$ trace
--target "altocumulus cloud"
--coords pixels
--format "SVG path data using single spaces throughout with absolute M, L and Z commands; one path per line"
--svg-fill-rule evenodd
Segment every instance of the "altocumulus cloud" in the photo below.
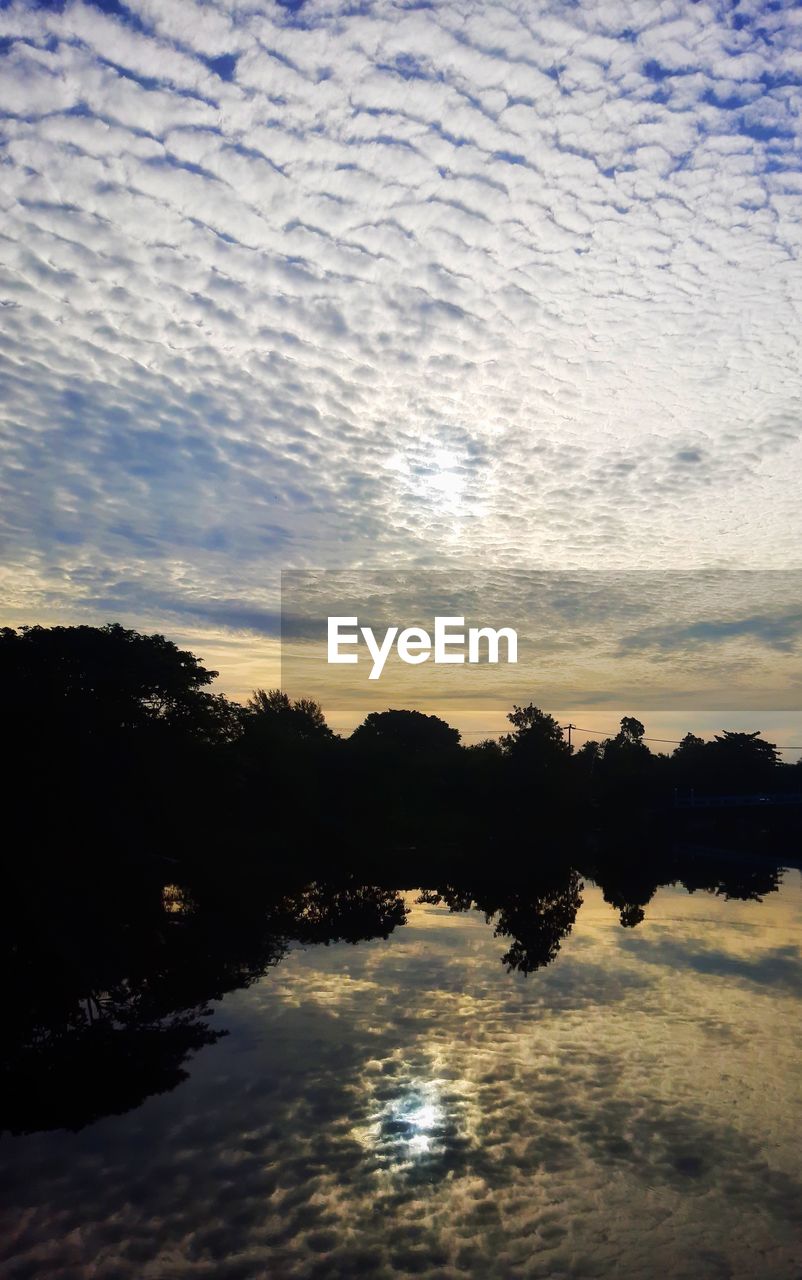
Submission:
M 274 608 L 278 568 L 287 565 L 633 565 L 724 564 L 762 566 L 798 563 L 799 394 L 802 15 L 793 3 L 482 2 L 246 5 L 147 0 L 134 4 L 11 5 L 0 13 L 3 101 L 2 266 L 3 490 L 9 599 L 18 611 L 126 602 L 130 612 L 196 613 L 220 627 Z

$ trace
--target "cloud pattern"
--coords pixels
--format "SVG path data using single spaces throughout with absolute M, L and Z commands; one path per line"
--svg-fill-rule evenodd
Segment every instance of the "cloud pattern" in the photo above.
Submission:
M 798 564 L 800 528 L 794 481 L 802 459 L 799 381 L 802 20 L 795 4 L 609 0 L 342 4 L 321 0 L 253 5 L 171 0 L 77 3 L 9 6 L 0 12 L 4 158 L 0 227 L 3 407 L 4 592 L 15 615 L 52 610 L 201 619 L 212 629 L 244 630 L 276 608 L 278 569 L 289 565 L 638 566 Z
M 442 907 L 414 905 L 406 924 L 385 942 L 296 950 L 257 985 L 224 998 L 217 1016 L 231 1034 L 197 1055 L 181 1089 L 80 1131 L 4 1140 L 2 1151 L 14 1171 L 3 1264 L 16 1279 L 92 1274 L 100 1280 L 160 1280 L 167 1276 L 251 1280 L 263 1276 L 318 1280 L 423 1276 L 430 1280 L 664 1275 L 675 1280 L 790 1276 L 798 1269 L 800 1235 L 797 1058 L 800 881 L 796 874 L 764 902 L 737 903 L 661 888 L 633 938 L 590 885 L 574 931 L 553 965 L 527 978 L 506 974 L 499 960 L 503 944 L 479 913 L 450 914 Z

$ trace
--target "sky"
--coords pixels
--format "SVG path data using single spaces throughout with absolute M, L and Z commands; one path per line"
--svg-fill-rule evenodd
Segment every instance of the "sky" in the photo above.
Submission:
M 282 574 L 281 686 L 291 697 L 311 697 L 320 702 L 338 728 L 351 729 L 369 712 L 405 706 L 441 716 L 473 740 L 503 732 L 507 709 L 533 701 L 573 725 L 577 742 L 614 735 L 622 715 L 635 715 L 648 727 L 654 750 L 668 750 L 691 727 L 705 737 L 722 728 L 763 729 L 781 743 L 787 760 L 800 755 L 802 698 L 799 643 L 802 632 L 802 574 L 798 571 L 716 570 L 450 571 L 291 570 Z M 437 621 L 447 637 L 444 656 L 437 657 Z M 487 629 L 497 631 L 498 643 L 491 658 Z M 418 648 L 401 654 L 404 633 Z M 337 650 L 337 664 L 327 662 L 330 646 Z M 476 653 L 470 653 L 470 631 L 475 632 Z
M 221 686 L 238 697 L 277 675 L 279 574 L 289 568 L 449 569 L 802 568 L 800 404 L 802 6 L 786 3 L 532 2 L 200 4 L 187 0 L 9 5 L 0 9 L 2 176 L 0 200 L 2 622 L 118 621 L 180 639 L 221 671 Z

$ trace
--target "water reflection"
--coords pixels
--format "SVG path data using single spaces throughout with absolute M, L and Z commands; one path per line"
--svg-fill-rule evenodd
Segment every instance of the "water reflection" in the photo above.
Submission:
M 226 1035 L 226 1029 L 209 1025 L 210 1004 L 235 989 L 248 987 L 281 962 L 292 947 L 386 939 L 406 922 L 409 906 L 398 890 L 382 886 L 318 881 L 282 889 L 231 879 L 224 884 L 122 884 L 113 882 L 71 887 L 45 885 L 34 901 L 21 898 L 4 935 L 7 966 L 15 968 L 3 1018 L 11 1048 L 3 1068 L 6 1087 L 0 1106 L 0 1127 L 19 1132 L 55 1127 L 80 1128 L 104 1115 L 124 1112 L 154 1093 L 169 1091 L 185 1080 L 188 1056 Z M 414 901 L 454 913 L 479 911 L 505 946 L 499 957 L 507 971 L 530 975 L 552 964 L 573 928 L 582 902 L 583 881 L 575 868 L 557 866 L 505 880 L 483 875 L 421 891 Z M 626 929 L 640 925 L 661 881 L 731 899 L 759 901 L 778 890 L 781 872 L 775 867 L 684 858 L 662 868 L 645 866 L 642 856 L 618 853 L 589 868 Z
M 291 1276 L 306 1280 L 423 1275 L 507 1280 L 520 1276 L 791 1277 L 800 1272 L 802 1167 L 796 1136 L 802 1121 L 798 1060 L 802 895 L 798 874 L 755 877 L 718 864 L 674 883 L 676 867 L 650 877 L 621 858 L 617 864 L 491 882 L 486 878 L 410 892 L 349 882 L 261 889 L 254 885 L 154 887 L 136 904 L 118 888 L 84 904 L 83 925 L 58 967 L 45 925 L 55 902 L 13 922 L 26 1000 L 10 991 L 13 1088 L 4 1090 L 5 1123 L 40 1131 L 3 1140 L 8 1231 L 0 1266 L 16 1277 L 95 1275 L 99 1280 L 213 1276 L 228 1280 Z M 172 1064 L 184 1078 L 146 1100 L 135 1064 Z M 153 1047 L 162 1034 L 202 1026 L 208 1039 L 177 1054 Z M 646 910 L 638 926 L 621 928 L 621 904 Z M 125 1051 L 97 1050 L 118 1035 Z M 58 1080 L 69 1047 L 72 1077 Z
M 570 868 L 557 868 L 541 874 L 533 881 L 504 886 L 493 881 L 465 886 L 449 885 L 437 890 L 423 890 L 419 901 L 431 904 L 445 903 L 451 911 L 466 911 L 474 909 L 484 912 L 486 921 L 494 924 L 494 936 L 513 940 L 500 959 L 507 969 L 529 974 L 553 962 L 563 941 L 570 933 L 582 902 L 582 882 L 578 873 Z
M 7 1042 L 0 1099 L 0 1127 L 20 1132 L 59 1127 L 78 1129 L 106 1115 L 126 1112 L 151 1095 L 172 1090 L 187 1078 L 187 1057 L 228 1033 L 210 1025 L 211 1005 L 229 991 L 248 987 L 284 958 L 291 946 L 385 938 L 406 919 L 407 908 L 395 890 L 363 885 L 343 886 L 318 883 L 279 893 L 232 881 L 221 885 L 127 884 L 112 882 L 66 887 L 45 885 L 33 901 L 21 897 L 3 935 L 6 969 L 14 975 L 3 1014 Z
M 413 1081 L 402 1094 L 387 1099 L 370 1115 L 367 1125 L 355 1131 L 359 1141 L 372 1152 L 381 1164 L 391 1167 L 405 1167 L 425 1156 L 431 1157 L 444 1152 L 444 1139 L 449 1119 L 440 1082 Z

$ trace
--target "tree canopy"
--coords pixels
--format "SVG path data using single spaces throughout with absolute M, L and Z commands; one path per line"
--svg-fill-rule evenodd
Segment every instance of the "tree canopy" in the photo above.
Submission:
M 217 673 L 161 634 L 146 635 L 113 623 L 102 626 L 6 628 L 0 632 L 0 691 L 11 758 L 4 781 L 21 815 L 37 814 L 41 838 L 57 847 L 62 830 L 78 831 L 98 848 L 111 838 L 133 858 L 150 848 L 176 845 L 215 850 L 233 843 L 254 849 L 269 841 L 288 847 L 301 838 L 308 847 L 331 848 L 332 841 L 365 847 L 388 840 L 411 848 L 423 840 L 448 841 L 496 839 L 551 822 L 616 820 L 633 831 L 638 814 L 667 815 L 681 797 L 730 797 L 755 793 L 760 804 L 775 792 L 802 792 L 802 765 L 784 765 L 778 747 L 755 731 L 723 730 L 709 741 L 689 732 L 670 755 L 650 751 L 642 721 L 624 715 L 617 732 L 601 741 L 587 740 L 574 750 L 557 718 L 532 702 L 514 706 L 508 715 L 510 730 L 498 740 L 463 745 L 459 731 L 439 716 L 412 709 L 372 710 L 348 738 L 336 735 L 315 699 L 290 697 L 284 689 L 256 689 L 243 705 L 210 690 Z

